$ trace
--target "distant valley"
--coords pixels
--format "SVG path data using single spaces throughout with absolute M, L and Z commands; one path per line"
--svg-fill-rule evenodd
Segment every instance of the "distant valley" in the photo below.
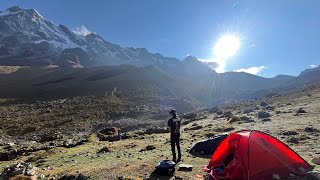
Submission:
M 123 98 L 146 97 L 144 98 L 161 97 L 175 98 L 185 102 L 184 108 L 178 109 L 182 111 L 189 111 L 196 107 L 207 107 L 226 103 L 251 100 L 251 99 L 264 97 L 269 94 L 279 94 L 298 89 L 304 86 L 319 82 L 320 68 L 316 68 L 302 72 L 298 77 L 280 75 L 273 78 L 266 78 L 242 72 L 235 72 L 217 73 L 193 56 L 188 56 L 182 60 L 164 56 L 158 53 L 154 54 L 143 48 L 122 47 L 107 41 L 97 34 L 93 33 L 85 36 L 74 33 L 65 25 L 57 25 L 51 21 L 46 19 L 34 9 L 25 9 L 15 6 L 0 12 L 0 64 L 2 70 L 0 76 L 0 94 L 2 98 L 15 98 L 31 100 L 40 99 L 55 99 L 80 96 L 92 96 L 103 97 L 116 90 Z M 16 71 L 12 71 L 12 67 L 17 67 Z M 168 106 L 177 106 L 177 104 L 168 104 Z

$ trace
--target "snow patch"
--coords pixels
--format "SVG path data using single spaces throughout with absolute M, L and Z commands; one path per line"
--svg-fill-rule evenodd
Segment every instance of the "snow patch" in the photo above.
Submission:
M 74 33 L 80 35 L 85 36 L 92 33 L 92 31 L 91 31 L 83 25 L 82 25 L 78 27 L 76 27 L 73 31 Z

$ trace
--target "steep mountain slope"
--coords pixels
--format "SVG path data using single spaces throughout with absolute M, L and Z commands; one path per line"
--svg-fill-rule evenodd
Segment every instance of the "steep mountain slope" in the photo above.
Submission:
M 308 69 L 305 70 L 300 73 L 300 76 L 310 73 L 316 71 L 320 71 L 320 64 L 319 66 L 314 68 Z
M 191 83 L 170 74 L 155 66 L 150 66 L 139 68 L 127 65 L 120 66 L 107 66 L 88 68 L 80 68 L 60 67 L 50 68 L 38 67 L 24 68 L 10 74 L 4 74 L 0 75 L 0 84 L 2 88 L 0 90 L 1 97 L 7 97 L 29 99 L 33 100 L 40 99 L 50 99 L 65 98 L 79 96 L 88 96 L 92 95 L 100 97 L 108 96 L 116 93 L 118 97 L 128 99 L 131 101 L 135 98 L 140 97 L 145 100 L 154 97 L 158 97 L 180 99 L 181 102 L 173 102 L 173 104 L 177 103 L 184 104 L 183 101 L 188 102 L 190 106 L 200 106 L 206 103 L 192 96 L 200 92 L 199 88 L 193 88 Z
M 85 36 L 76 34 L 63 25 L 57 25 L 41 16 L 35 9 L 25 9 L 15 6 L 0 12 L 0 65 L 27 65 L 32 66 L 50 64 L 57 64 L 61 66 L 70 66 L 77 64 L 84 66 L 112 65 L 129 64 L 140 67 L 149 65 L 173 63 L 178 61 L 178 59 L 165 57 L 158 53 L 153 54 L 142 48 L 125 48 L 111 43 L 105 40 L 100 36 L 94 33 Z M 63 55 L 63 51 L 68 51 L 68 57 Z M 83 62 L 76 59 L 86 59 L 84 64 L 80 64 Z M 81 48 L 83 52 L 78 51 Z
M 286 79 L 265 78 L 241 72 L 232 72 L 219 74 L 211 70 L 203 64 L 197 65 L 198 61 L 181 61 L 171 68 L 166 67 L 164 68 L 154 65 L 138 68 L 130 65 L 110 66 L 106 66 L 87 68 L 55 67 L 35 67 L 23 68 L 9 74 L 0 74 L 0 84 L 2 88 L 0 90 L 1 97 L 38 98 L 52 99 L 69 97 L 95 95 L 96 96 L 103 96 L 116 90 L 120 93 L 122 97 L 129 97 L 140 96 L 146 98 L 150 96 L 167 97 L 177 98 L 198 105 L 209 105 L 231 101 L 239 101 L 262 97 L 271 92 L 281 92 L 285 93 L 284 89 L 292 89 L 291 86 L 309 77 L 304 75 L 287 81 Z M 315 77 L 312 73 L 311 77 Z

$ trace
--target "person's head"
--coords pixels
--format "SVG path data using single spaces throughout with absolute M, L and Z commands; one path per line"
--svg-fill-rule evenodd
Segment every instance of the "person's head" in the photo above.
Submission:
M 176 110 L 174 109 L 172 109 L 168 112 L 174 117 L 176 116 Z

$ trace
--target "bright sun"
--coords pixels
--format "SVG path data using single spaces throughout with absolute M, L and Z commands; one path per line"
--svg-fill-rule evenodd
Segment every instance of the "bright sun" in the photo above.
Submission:
M 235 55 L 240 47 L 240 39 L 236 35 L 230 34 L 225 34 L 227 35 L 223 35 L 217 42 L 214 47 L 214 54 L 216 57 L 217 58 L 223 61 L 226 60 Z

